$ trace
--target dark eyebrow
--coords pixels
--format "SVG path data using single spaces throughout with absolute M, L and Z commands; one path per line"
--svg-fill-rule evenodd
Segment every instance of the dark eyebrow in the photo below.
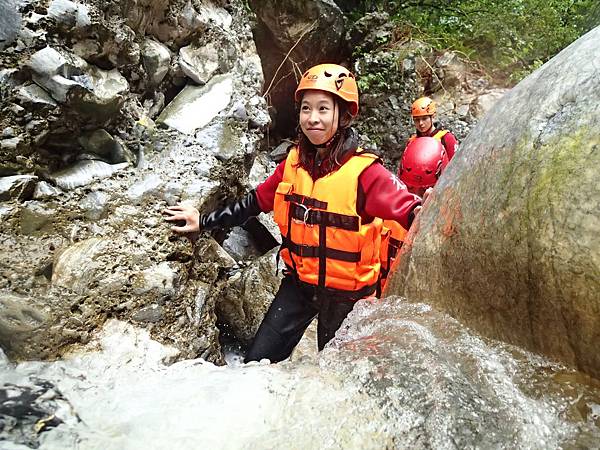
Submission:
M 325 100 L 321 100 L 316 103 L 317 106 L 328 105 L 326 106 L 330 106 L 334 103 L 331 101 Z M 308 104 L 310 103 L 305 100 L 302 100 L 301 105 L 304 104 Z

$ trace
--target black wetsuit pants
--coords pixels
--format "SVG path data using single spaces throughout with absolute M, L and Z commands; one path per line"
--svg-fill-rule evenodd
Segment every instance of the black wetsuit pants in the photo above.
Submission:
M 351 299 L 346 295 L 337 295 L 331 292 L 322 292 L 318 296 L 316 287 L 300 282 L 291 275 L 286 275 L 282 281 L 279 289 L 258 330 L 254 340 L 245 357 L 245 362 L 256 361 L 266 358 L 273 362 L 279 362 L 289 357 L 313 319 L 318 315 L 318 326 L 317 331 L 319 352 L 332 339 L 343 321 L 353 308 L 357 299 Z

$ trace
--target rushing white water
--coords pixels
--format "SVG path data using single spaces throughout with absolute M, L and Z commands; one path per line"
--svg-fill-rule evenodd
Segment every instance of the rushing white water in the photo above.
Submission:
M 329 347 L 316 356 L 306 356 L 275 365 L 253 363 L 218 367 L 197 359 L 168 364 L 177 352 L 151 340 L 146 332 L 116 321 L 109 322 L 94 343 L 83 352 L 53 363 L 29 362 L 15 366 L 3 361 L 0 380 L 6 391 L 11 385 L 25 387 L 47 381 L 55 386 L 44 397 L 55 402 L 56 415 L 64 423 L 38 435 L 41 449 L 190 449 L 194 448 L 245 449 L 286 448 L 300 449 L 467 448 L 558 448 L 569 446 L 593 447 L 600 434 L 594 422 L 599 420 L 598 391 L 581 382 L 574 374 L 512 347 L 479 339 L 452 319 L 421 304 L 410 304 L 397 297 L 374 303 L 360 302 Z M 30 448 L 10 440 L 0 441 L 1 449 Z

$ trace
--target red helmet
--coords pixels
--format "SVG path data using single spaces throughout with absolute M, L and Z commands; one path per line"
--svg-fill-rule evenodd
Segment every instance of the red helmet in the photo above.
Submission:
M 442 172 L 448 163 L 448 159 L 446 151 L 440 141 L 432 137 L 418 137 L 409 142 L 403 154 L 398 174 L 401 180 L 410 188 L 426 188 L 434 186 Z
M 309 69 L 303 74 L 295 93 L 295 102 L 300 101 L 302 91 L 312 89 L 323 90 L 339 97 L 349 103 L 349 110 L 352 117 L 356 116 L 359 108 L 357 83 L 353 74 L 342 66 L 334 64 L 320 64 Z

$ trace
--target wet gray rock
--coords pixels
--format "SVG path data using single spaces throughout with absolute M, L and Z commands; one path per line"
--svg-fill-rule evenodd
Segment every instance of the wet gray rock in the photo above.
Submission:
M 253 259 L 261 255 L 260 253 L 254 244 L 251 234 L 240 227 L 234 227 L 229 234 L 227 238 L 223 241 L 222 246 L 228 254 L 232 256 L 235 260 L 240 261 Z
M 113 164 L 127 162 L 134 162 L 131 156 L 129 156 L 124 147 L 120 142 L 103 129 L 99 129 L 92 132 L 82 134 L 78 139 L 78 141 L 85 151 L 97 155 L 107 162 Z
M 487 112 L 491 110 L 494 105 L 510 90 L 506 89 L 499 89 L 493 89 L 477 97 L 469 106 L 469 111 L 473 117 L 482 118 Z
M 85 211 L 85 215 L 88 219 L 93 221 L 97 220 L 101 218 L 105 210 L 109 197 L 106 193 L 99 191 L 94 191 L 86 195 L 81 202 L 80 207 Z
M 23 137 L 21 136 L 16 136 L 11 138 L 3 139 L 0 142 L 0 149 L 14 152 L 20 145 L 23 141 Z
M 56 212 L 54 208 L 46 206 L 44 202 L 38 201 L 28 201 L 21 210 L 20 225 L 20 230 L 23 235 L 30 235 L 43 232 L 47 233 L 53 231 L 53 221 Z
M 206 84 L 219 69 L 219 54 L 218 43 L 210 42 L 202 46 L 188 46 L 180 48 L 179 63 L 183 73 L 196 83 L 201 85 Z
M 55 384 L 47 380 L 40 380 L 34 375 L 30 375 L 24 384 L 3 383 L 0 389 L 0 439 L 6 446 L 10 442 L 26 448 L 38 448 L 44 432 L 52 429 L 63 423 L 73 423 L 80 420 L 69 401 L 65 398 Z M 11 445 L 5 448 L 18 448 Z
M 162 112 L 157 120 L 158 123 L 163 123 L 183 133 L 189 134 L 193 134 L 196 130 L 205 126 L 222 110 L 229 104 L 233 91 L 233 83 L 231 75 L 219 75 L 212 78 L 211 81 L 204 86 L 198 86 L 190 85 L 186 86 Z
M 246 110 L 249 116 L 249 126 L 253 128 L 257 128 L 262 129 L 267 127 L 271 123 L 271 119 L 268 113 L 267 104 L 266 99 L 262 96 L 253 96 L 246 108 Z
M 157 196 L 159 189 L 164 185 L 164 181 L 159 175 L 149 174 L 148 176 L 130 186 L 125 195 L 135 204 L 140 204 L 143 199 L 153 195 Z
M 85 60 L 73 54 L 57 51 L 49 46 L 33 54 L 28 64 L 34 81 L 48 92 L 58 102 L 67 104 L 79 113 L 101 120 L 105 120 L 118 111 L 129 88 L 127 80 L 115 69 L 107 71 L 88 64 Z
M 32 198 L 38 200 L 44 199 L 48 199 L 59 196 L 62 191 L 49 183 L 45 181 L 39 181 L 36 185 Z
M 0 177 L 0 201 L 15 200 L 27 200 L 32 198 L 33 194 L 38 179 L 39 178 L 33 175 L 14 175 L 16 176 Z
M 19 10 L 23 0 L 2 0 L 0 3 L 0 50 L 2 50 L 13 43 L 21 27 L 22 20 L 22 16 Z
M 44 327 L 48 326 L 48 319 L 47 315 L 33 304 L 28 297 L 16 295 L 10 292 L 0 291 L 0 345 L 6 352 L 11 352 L 19 349 L 24 342 L 34 337 L 35 333 Z
M 67 101 L 67 94 L 73 87 L 82 85 L 71 78 L 75 76 L 79 76 L 83 71 L 86 65 L 85 61 L 77 58 L 69 58 L 64 56 L 56 50 L 50 47 L 47 47 L 35 53 L 31 58 L 28 66 L 32 73 L 32 77 L 35 82 L 50 93 L 54 99 L 63 103 Z
M 237 262 L 218 242 L 211 238 L 198 244 L 198 248 L 197 250 L 198 254 L 202 255 L 208 260 L 214 261 L 216 263 L 221 267 L 227 269 L 232 269 L 237 267 Z
M 65 287 L 75 292 L 82 293 L 86 291 L 91 282 L 95 279 L 99 265 L 95 261 L 99 255 L 103 253 L 109 244 L 107 240 L 102 238 L 90 238 L 74 244 L 65 249 L 55 257 L 52 275 L 52 283 L 55 285 Z
M 160 305 L 151 305 L 137 311 L 132 315 L 132 319 L 137 322 L 141 322 L 152 323 L 160 322 L 164 316 L 162 308 Z
M 259 154 L 254 160 L 253 164 L 250 170 L 248 177 L 248 185 L 250 189 L 254 189 L 261 183 L 267 179 L 276 169 L 276 165 L 267 155 L 263 154 Z
M 80 4 L 67 0 L 52 0 L 48 8 L 48 17 L 52 18 L 61 26 L 67 29 L 76 28 L 82 28 L 91 25 L 91 21 L 88 7 L 84 4 Z
M 24 82 L 22 74 L 18 69 L 14 68 L 4 68 L 0 70 L 0 99 L 4 99 L 8 97 L 13 89 L 19 86 Z
M 516 344 L 560 360 L 596 377 L 600 376 L 600 353 L 596 350 L 600 331 L 600 223 L 600 142 L 597 131 L 600 126 L 600 78 L 595 57 L 600 47 L 600 28 L 596 28 L 572 44 L 510 91 L 488 112 L 461 146 L 461 150 L 448 166 L 423 210 L 388 284 L 387 293 L 398 293 L 416 301 L 428 301 L 484 334 Z
M 212 153 L 217 160 L 224 161 L 228 161 L 240 155 L 244 148 L 242 140 L 242 135 L 239 130 L 227 123 L 218 122 L 204 128 L 196 134 L 196 138 L 197 142 Z
M 168 48 L 164 45 L 156 41 L 149 39 L 145 40 L 141 50 L 143 64 L 146 72 L 152 85 L 159 85 L 168 72 L 171 60 L 171 54 Z
M 357 43 L 363 51 L 372 51 L 386 42 L 390 41 L 394 27 L 395 26 L 388 13 L 381 11 L 377 11 L 366 14 L 353 24 L 352 28 L 347 32 L 347 39 L 351 42 Z
M 89 184 L 94 180 L 110 177 L 115 173 L 128 167 L 130 163 L 123 163 L 111 165 L 102 161 L 90 160 L 81 160 L 72 166 L 51 175 L 53 180 L 61 189 L 68 190 Z
M 233 18 L 227 10 L 212 2 L 186 2 L 184 7 L 175 12 L 167 11 L 166 4 L 159 0 L 152 0 L 148 6 L 129 0 L 127 7 L 129 23 L 136 31 L 145 31 L 149 34 L 155 36 L 160 42 L 174 42 L 181 46 L 188 45 L 193 35 L 211 30 L 222 30 L 229 32 L 232 26 Z
M 436 60 L 434 64 L 434 69 L 436 70 L 436 74 L 433 78 L 432 84 L 430 88 L 433 91 L 437 91 L 443 87 L 445 89 L 460 87 L 460 85 L 466 81 L 466 74 L 468 73 L 468 69 L 466 65 L 459 57 L 456 53 L 447 51 L 441 54 Z
M 229 325 L 236 338 L 246 345 L 251 342 L 279 286 L 281 278 L 281 272 L 276 273 L 276 249 L 268 253 L 252 262 L 252 264 L 228 279 L 218 296 L 217 305 L 217 313 L 221 321 Z
M 179 277 L 177 272 L 171 263 L 165 261 L 141 271 L 135 278 L 133 282 L 134 290 L 135 294 L 147 294 L 153 290 L 160 298 L 170 298 L 175 294 L 176 288 L 179 282 Z
M 292 141 L 285 140 L 278 145 L 277 145 L 273 151 L 269 155 L 272 160 L 278 163 L 284 160 L 287 156 L 291 147 L 294 145 Z
M 22 106 L 27 106 L 33 109 L 36 108 L 53 108 L 57 106 L 57 103 L 46 91 L 36 84 L 33 83 L 19 87 L 16 96 Z

